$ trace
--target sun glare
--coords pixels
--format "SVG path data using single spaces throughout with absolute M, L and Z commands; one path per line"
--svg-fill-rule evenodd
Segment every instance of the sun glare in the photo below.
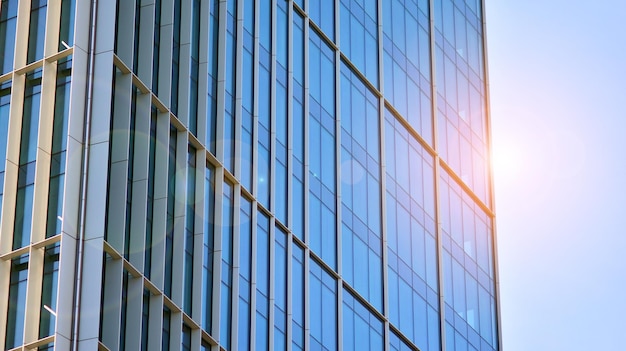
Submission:
M 508 144 L 494 145 L 493 151 L 492 168 L 493 166 L 494 175 L 497 180 L 509 182 L 514 181 L 519 178 L 523 169 L 524 159 L 522 150 L 516 145 Z

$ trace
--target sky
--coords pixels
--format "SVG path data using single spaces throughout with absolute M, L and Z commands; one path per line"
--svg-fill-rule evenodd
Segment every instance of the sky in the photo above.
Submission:
M 626 350 L 626 0 L 569 1 L 565 0 L 485 0 L 492 132 L 503 347 L 505 351 L 553 351 Z

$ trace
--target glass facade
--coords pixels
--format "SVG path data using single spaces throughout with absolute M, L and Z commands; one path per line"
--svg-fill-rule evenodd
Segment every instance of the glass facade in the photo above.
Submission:
M 9 297 L 0 303 L 0 343 L 5 349 L 216 350 L 351 350 L 492 351 L 501 350 L 492 188 L 488 154 L 490 146 L 482 0 L 260 0 L 141 0 L 83 3 L 72 0 L 0 0 L 0 295 Z M 94 27 L 84 27 L 89 18 L 99 18 Z M 80 331 L 77 340 L 66 340 L 73 330 Z

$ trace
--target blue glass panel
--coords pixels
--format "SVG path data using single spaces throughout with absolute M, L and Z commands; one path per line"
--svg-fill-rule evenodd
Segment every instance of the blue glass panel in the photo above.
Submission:
M 280 228 L 275 228 L 274 271 L 274 350 L 277 351 L 281 350 L 284 351 L 287 349 L 287 286 L 288 282 L 287 271 L 287 234 Z
M 22 128 L 20 144 L 20 149 L 16 206 L 13 245 L 13 249 L 17 249 L 28 245 L 30 241 L 33 210 L 33 199 L 36 163 L 36 157 L 38 142 L 38 131 L 40 107 L 41 83 L 41 68 L 26 75 L 24 106 L 22 121 Z
M 256 267 L 257 286 L 256 289 L 256 337 L 255 344 L 257 349 L 266 351 L 269 347 L 269 334 L 270 328 L 269 324 L 270 288 L 270 232 L 269 222 L 271 220 L 263 213 L 259 211 L 257 217 L 257 235 L 256 244 L 257 248 Z
M 439 320 L 437 312 L 439 307 L 437 296 L 438 285 L 435 232 L 434 177 L 433 160 L 391 113 L 386 109 L 385 136 L 387 183 L 386 189 L 388 263 L 390 320 L 402 333 L 423 350 L 439 350 Z
M 241 201 L 240 220 L 239 247 L 239 255 L 240 259 L 239 266 L 239 283 L 238 324 L 238 347 L 241 349 L 250 349 L 250 340 L 251 312 L 250 307 L 252 290 L 251 279 L 253 265 L 251 260 L 252 254 L 252 203 L 247 199 L 242 197 Z
M 56 315 L 49 311 L 57 311 L 58 274 L 59 268 L 59 262 L 60 244 L 56 243 L 47 247 L 44 252 L 43 274 L 41 304 L 39 330 L 39 338 L 43 338 L 54 334 L 56 322 Z
M 132 70 L 136 75 L 138 71 L 138 65 L 140 61 L 138 56 L 143 53 L 140 52 L 140 41 L 141 15 L 141 0 L 135 0 L 134 17 L 134 22 L 133 45 L 133 55 Z
M 221 274 L 220 328 L 219 341 L 226 349 L 230 349 L 232 308 L 232 298 L 231 298 L 233 278 L 233 237 L 234 215 L 234 190 L 231 184 L 224 182 L 223 196 L 222 221 Z
M 278 220 L 285 224 L 287 223 L 287 195 L 288 191 L 287 186 L 288 140 L 288 125 L 287 121 L 288 107 L 288 100 L 287 89 L 288 85 L 287 76 L 288 43 L 288 34 L 289 30 L 286 2 L 277 1 L 276 20 L 277 31 L 276 38 L 276 73 L 275 96 L 275 124 L 276 146 L 275 153 L 276 157 L 275 170 L 275 205 L 273 209 Z
M 171 85 L 170 98 L 170 109 L 176 116 L 178 113 L 179 82 L 180 78 L 180 62 L 181 28 L 181 0 L 174 0 L 174 11 L 172 55 Z
M 309 15 L 312 21 L 332 40 L 334 40 L 334 19 L 335 13 L 334 0 L 309 0 Z
M 333 268 L 336 263 L 336 202 L 335 191 L 337 179 L 335 165 L 336 160 L 335 133 L 335 99 L 334 54 L 332 49 L 327 45 L 315 31 L 310 30 L 309 52 L 310 86 L 309 103 L 309 170 L 310 174 L 309 203 L 310 214 L 309 237 L 311 249 Z
M 470 346 L 476 349 L 494 349 L 498 347 L 495 310 L 495 284 L 494 277 L 491 221 L 480 207 L 474 201 L 446 172 L 441 170 L 441 217 L 444 246 L 443 254 L 444 262 L 444 293 L 446 308 L 447 333 L 455 333 L 456 345 Z
M 155 0 L 154 7 L 154 32 L 153 36 L 152 69 L 152 90 L 154 94 L 158 96 L 158 90 L 160 71 L 160 54 L 161 26 L 161 18 L 162 0 Z
M 411 125 L 428 143 L 432 143 L 432 123 L 430 93 L 430 31 L 429 10 L 427 1 L 401 0 L 383 1 L 383 40 L 385 73 L 384 90 L 385 96 L 393 105 L 395 110 L 403 116 Z
M 337 325 L 337 284 L 334 278 L 328 273 L 316 262 L 311 259 L 310 266 L 310 278 L 309 282 L 310 304 L 310 344 L 312 350 L 334 351 L 338 349 L 337 342 L 337 334 L 338 330 Z
M 29 31 L 27 58 L 27 63 L 31 63 L 38 60 L 42 59 L 43 55 L 46 28 L 47 0 L 31 0 L 30 12 Z
M 187 169 L 187 184 L 185 226 L 184 249 L 183 278 L 183 310 L 189 315 L 191 315 L 192 307 L 193 275 L 194 247 L 195 226 L 196 200 L 195 194 L 196 190 L 196 149 L 190 145 L 188 146 Z
M 137 110 L 137 98 L 140 93 L 137 88 L 133 85 L 131 98 L 130 117 L 130 124 L 128 132 L 127 175 L 125 191 L 126 202 L 125 207 L 125 220 L 124 243 L 124 257 L 128 260 L 130 255 L 131 227 L 133 200 L 134 171 L 135 149 L 136 132 Z M 122 129 L 124 133 L 127 130 Z
M 206 332 L 211 332 L 213 304 L 213 276 L 214 270 L 213 266 L 214 248 L 214 229 L 215 207 L 215 183 L 214 168 L 208 163 L 205 170 L 204 189 L 204 203 L 203 244 L 203 265 L 202 288 L 202 301 L 203 305 L 201 326 Z
M 172 126 L 170 126 L 169 137 L 168 170 L 167 204 L 166 219 L 166 240 L 165 244 L 166 248 L 165 253 L 165 276 L 164 291 L 167 296 L 171 297 L 172 279 L 173 250 L 174 230 L 174 210 L 176 201 L 175 196 L 177 167 L 176 162 L 176 154 L 177 130 Z
M 378 48 L 377 39 L 378 35 L 377 14 L 377 4 L 376 0 L 341 0 L 340 12 L 341 16 L 341 49 L 347 56 L 357 69 L 363 73 L 374 86 L 378 86 Z
M 208 75 L 207 86 L 208 94 L 206 124 L 206 138 L 205 142 L 207 149 L 215 155 L 216 153 L 216 145 L 217 141 L 216 136 L 217 110 L 217 95 L 218 63 L 218 55 L 217 55 L 219 27 L 219 1 L 215 0 L 211 0 L 209 4 L 209 32 L 208 36 L 209 40 L 208 51 L 207 55 L 208 59 Z
M 252 192 L 253 176 L 253 152 L 254 148 L 253 141 L 254 117 L 253 118 L 254 106 L 254 36 L 255 35 L 254 20 L 255 2 L 247 0 L 244 4 L 243 58 L 242 77 L 241 81 L 242 97 L 241 161 L 241 180 L 242 184 L 248 191 Z
M 348 292 L 344 292 L 343 297 L 343 326 L 342 330 L 343 334 L 343 350 L 350 351 L 356 351 L 365 350 L 376 351 L 384 349 L 383 339 L 383 323 L 375 316 L 362 304 L 358 301 Z
M 11 270 L 9 283 L 9 287 L 6 336 L 5 343 L 6 350 L 22 345 L 23 340 L 26 300 L 26 293 L 28 273 L 29 256 L 26 254 L 11 260 Z
M 142 311 L 141 334 L 141 351 L 148 351 L 149 330 L 150 326 L 149 322 L 150 320 L 149 316 L 150 306 L 150 300 L 151 294 L 149 290 L 144 288 L 142 300 Z
M 265 208 L 270 209 L 270 191 L 271 163 L 270 155 L 272 138 L 270 121 L 271 111 L 271 95 L 272 53 L 272 37 L 271 33 L 272 23 L 272 1 L 259 2 L 259 47 L 258 86 L 257 90 L 258 94 L 258 131 L 257 178 L 257 199 Z
M 199 76 L 199 58 L 200 36 L 200 28 L 201 4 L 200 0 L 192 0 L 191 7 L 191 53 L 190 57 L 189 98 L 188 127 L 192 134 L 197 136 L 198 112 L 198 92 L 199 88 L 198 84 Z
M 14 52 L 15 48 L 16 25 L 18 0 L 2 0 L 0 3 L 0 75 L 8 72 L 13 69 Z
M 346 65 L 341 66 L 341 102 L 342 154 L 341 158 L 342 182 L 342 224 L 343 272 L 345 280 L 349 283 L 376 308 L 382 311 L 382 244 L 380 218 L 381 209 L 380 194 L 379 133 L 378 102 L 376 97 Z M 369 267 L 368 271 L 362 268 Z
M 6 154 L 8 134 L 9 111 L 10 107 L 11 87 L 11 81 L 0 84 L 0 220 L 2 216 L 2 198 L 4 186 L 4 181 L 6 162 Z
M 191 349 L 191 330 L 187 325 L 183 324 L 182 329 L 182 342 L 181 347 L 182 351 L 190 351 Z
M 228 0 L 226 6 L 226 27 L 227 31 L 226 36 L 225 80 L 225 102 L 223 140 L 224 150 L 223 161 L 227 169 L 234 174 L 235 154 L 235 116 L 236 94 L 236 54 L 237 50 L 236 39 L 238 34 L 236 22 L 237 12 L 237 0 Z
M 64 43 L 71 47 L 74 43 L 74 33 L 75 11 L 75 7 L 76 5 L 75 0 L 61 0 L 61 15 L 60 24 L 59 41 L 59 45 L 58 49 L 61 51 L 65 49 Z
M 150 120 L 150 129 L 148 163 L 148 178 L 146 202 L 146 229 L 144 245 L 144 274 L 149 278 L 151 277 L 153 234 L 154 204 L 154 187 L 156 149 L 157 139 L 156 141 L 157 121 L 158 110 L 152 105 Z
M 292 274 L 290 283 L 291 285 L 292 298 L 291 302 L 292 306 L 292 349 L 303 351 L 304 349 L 304 338 L 305 332 L 304 327 L 305 323 L 304 314 L 304 278 L 305 280 L 304 264 L 305 256 L 304 249 L 295 244 L 292 247 Z
M 161 337 L 161 350 L 166 351 L 170 350 L 170 346 L 171 316 L 171 312 L 168 307 L 164 307 L 163 314 L 162 332 Z

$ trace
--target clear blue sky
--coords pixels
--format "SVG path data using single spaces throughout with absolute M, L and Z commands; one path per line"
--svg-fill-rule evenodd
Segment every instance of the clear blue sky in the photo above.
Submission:
M 550 350 L 584 351 L 626 350 L 626 0 L 569 1 L 565 0 L 522 1 L 486 0 L 493 143 L 503 339 L 505 351 Z

